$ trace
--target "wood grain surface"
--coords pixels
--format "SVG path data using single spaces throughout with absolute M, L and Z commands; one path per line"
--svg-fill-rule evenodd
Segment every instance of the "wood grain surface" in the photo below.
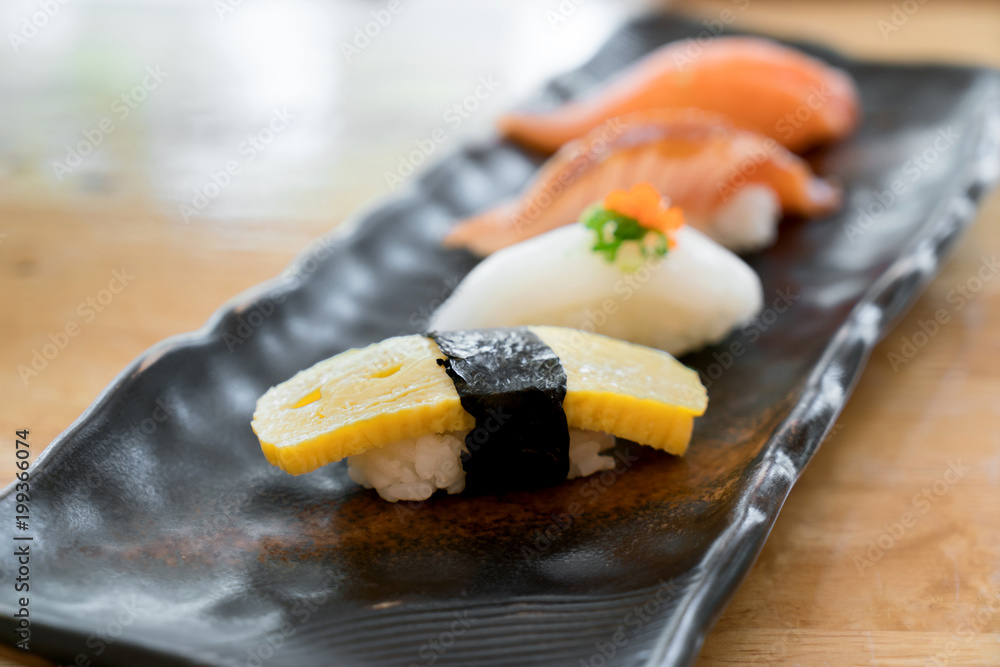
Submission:
M 301 248 L 373 198 L 386 195 L 417 144 L 441 128 L 446 139 L 428 152 L 427 162 L 463 141 L 489 135 L 492 119 L 555 73 L 581 62 L 638 3 L 414 0 L 362 48 L 350 42 L 377 6 L 368 2 L 247 1 L 221 13 L 212 3 L 69 3 L 32 37 L 0 49 L 0 273 L 4 306 L 0 311 L 0 483 L 14 479 L 14 430 L 30 428 L 33 457 L 72 422 L 129 361 L 166 336 L 196 329 L 225 301 L 280 271 Z M 999 665 L 1000 652 L 1000 278 L 976 280 L 1000 253 L 1000 195 L 988 196 L 971 233 L 916 305 L 879 346 L 836 429 L 792 492 L 759 559 L 706 641 L 698 665 Z M 728 0 L 681 3 L 677 8 L 710 21 L 731 14 L 739 26 L 821 41 L 854 55 L 906 61 L 939 60 L 1000 66 L 1000 4 L 984 2 L 905 2 Z M 0 28 L 17 33 L 36 3 L 16 0 L 0 8 Z M 3 646 L 0 664 L 45 665 L 45 661 Z M 217 192 L 209 185 L 234 162 L 238 168 Z M 948 317 L 931 335 L 919 335 L 942 309 Z M 94 144 L 78 161 L 71 152 L 81 141 Z M 448 115 L 454 104 L 474 106 L 475 110 Z

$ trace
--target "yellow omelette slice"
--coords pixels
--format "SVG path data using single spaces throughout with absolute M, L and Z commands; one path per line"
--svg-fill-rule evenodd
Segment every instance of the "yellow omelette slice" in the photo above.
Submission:
M 474 418 L 463 409 L 452 380 L 437 360 L 446 357 L 432 340 L 419 334 L 391 338 L 362 349 L 350 350 L 319 363 L 266 392 L 258 401 L 251 425 L 269 462 L 295 475 L 367 450 L 427 434 L 474 429 Z M 570 428 L 601 431 L 680 455 L 685 452 L 691 436 L 694 418 L 704 413 L 708 396 L 696 373 L 663 351 L 565 327 L 527 327 L 557 354 L 568 379 L 564 408 Z

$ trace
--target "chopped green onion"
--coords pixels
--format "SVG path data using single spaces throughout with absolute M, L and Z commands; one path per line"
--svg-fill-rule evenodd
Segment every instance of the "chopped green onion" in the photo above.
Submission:
M 644 227 L 635 219 L 596 204 L 584 212 L 582 224 L 596 233 L 596 240 L 592 250 L 603 255 L 610 264 L 615 262 L 620 248 L 625 242 L 633 241 L 638 242 L 642 257 L 664 257 L 668 249 L 667 237 L 662 232 Z M 648 234 L 654 234 L 655 241 L 651 244 L 646 241 Z

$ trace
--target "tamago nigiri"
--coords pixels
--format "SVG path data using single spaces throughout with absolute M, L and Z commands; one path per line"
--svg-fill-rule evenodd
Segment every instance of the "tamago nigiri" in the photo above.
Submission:
M 562 227 L 494 253 L 476 266 L 431 317 L 431 330 L 530 325 L 554 325 L 594 332 L 657 348 L 676 356 L 718 341 L 735 328 L 751 320 L 762 307 L 762 286 L 756 273 L 737 256 L 683 222 L 683 213 L 676 207 L 666 208 L 655 188 L 644 182 L 629 190 L 615 190 L 585 213 L 582 222 Z
M 691 440 L 694 419 L 705 412 L 709 399 L 697 373 L 661 351 L 594 334 L 556 327 L 520 327 L 417 334 L 391 338 L 364 348 L 347 351 L 319 363 L 267 391 L 258 401 L 251 425 L 269 462 L 295 475 L 347 458 L 349 477 L 389 501 L 426 499 L 439 490 L 452 494 L 467 490 L 490 492 L 535 489 L 616 467 L 615 457 L 602 454 L 614 446 L 616 436 L 682 456 Z
M 705 41 L 683 40 L 663 46 L 584 98 L 543 113 L 509 113 L 500 119 L 500 130 L 513 141 L 550 153 L 568 141 L 578 138 L 612 117 L 644 109 L 695 107 L 727 115 L 735 125 L 773 138 L 795 152 L 844 137 L 855 127 L 859 113 L 858 92 L 848 73 L 790 47 L 765 39 L 750 37 L 721 37 Z
M 754 251 L 774 242 L 782 215 L 818 216 L 838 209 L 842 199 L 838 187 L 814 175 L 807 163 L 768 137 L 732 127 L 725 117 L 693 109 L 641 111 L 615 120 L 568 144 L 551 158 L 519 197 L 462 222 L 446 237 L 446 245 L 464 246 L 481 255 L 578 220 L 585 208 L 604 193 L 646 181 L 684 210 L 688 223 L 736 252 Z

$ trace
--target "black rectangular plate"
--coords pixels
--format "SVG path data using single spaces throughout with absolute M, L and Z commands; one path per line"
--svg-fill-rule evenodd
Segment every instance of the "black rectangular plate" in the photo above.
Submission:
M 778 245 L 748 259 L 761 276 L 769 304 L 789 292 L 794 304 L 765 310 L 760 325 L 683 361 L 700 370 L 709 385 L 710 409 L 698 424 L 690 452 L 683 460 L 634 445 L 621 445 L 628 471 L 574 481 L 536 493 L 435 498 L 418 506 L 388 504 L 349 481 L 340 463 L 294 479 L 266 464 L 249 424 L 256 400 L 267 388 L 333 353 L 422 328 L 433 307 L 475 263 L 471 255 L 442 249 L 438 242 L 455 221 L 518 190 L 536 169 L 539 159 L 501 142 L 466 148 L 431 168 L 407 190 L 362 215 L 353 232 L 331 236 L 307 251 L 284 275 L 223 309 L 198 332 L 166 340 L 135 360 L 35 463 L 32 478 L 33 548 L 31 606 L 33 651 L 70 665 L 80 655 L 95 664 L 342 665 L 684 665 L 692 663 L 710 626 L 751 566 L 792 486 L 842 408 L 874 345 L 923 288 L 975 213 L 975 204 L 997 176 L 1000 78 L 994 70 L 945 66 L 904 66 L 852 61 L 811 45 L 797 45 L 850 71 L 860 86 L 865 123 L 850 141 L 817 159 L 818 168 L 845 183 L 848 205 L 831 219 L 785 225 Z M 553 82 L 535 103 L 542 107 L 572 97 L 663 43 L 701 33 L 704 26 L 669 15 L 655 15 L 628 24 L 586 66 Z M 5 547 L 0 601 L 2 641 L 12 643 L 15 559 Z M 875 205 L 915 157 L 928 166 L 890 206 Z M 0 516 L 14 516 L 13 488 L 0 497 Z M 935 150 L 936 133 L 951 128 L 958 138 Z M 874 211 L 874 224 L 859 223 L 858 208 Z M 733 341 L 746 352 L 726 357 Z

